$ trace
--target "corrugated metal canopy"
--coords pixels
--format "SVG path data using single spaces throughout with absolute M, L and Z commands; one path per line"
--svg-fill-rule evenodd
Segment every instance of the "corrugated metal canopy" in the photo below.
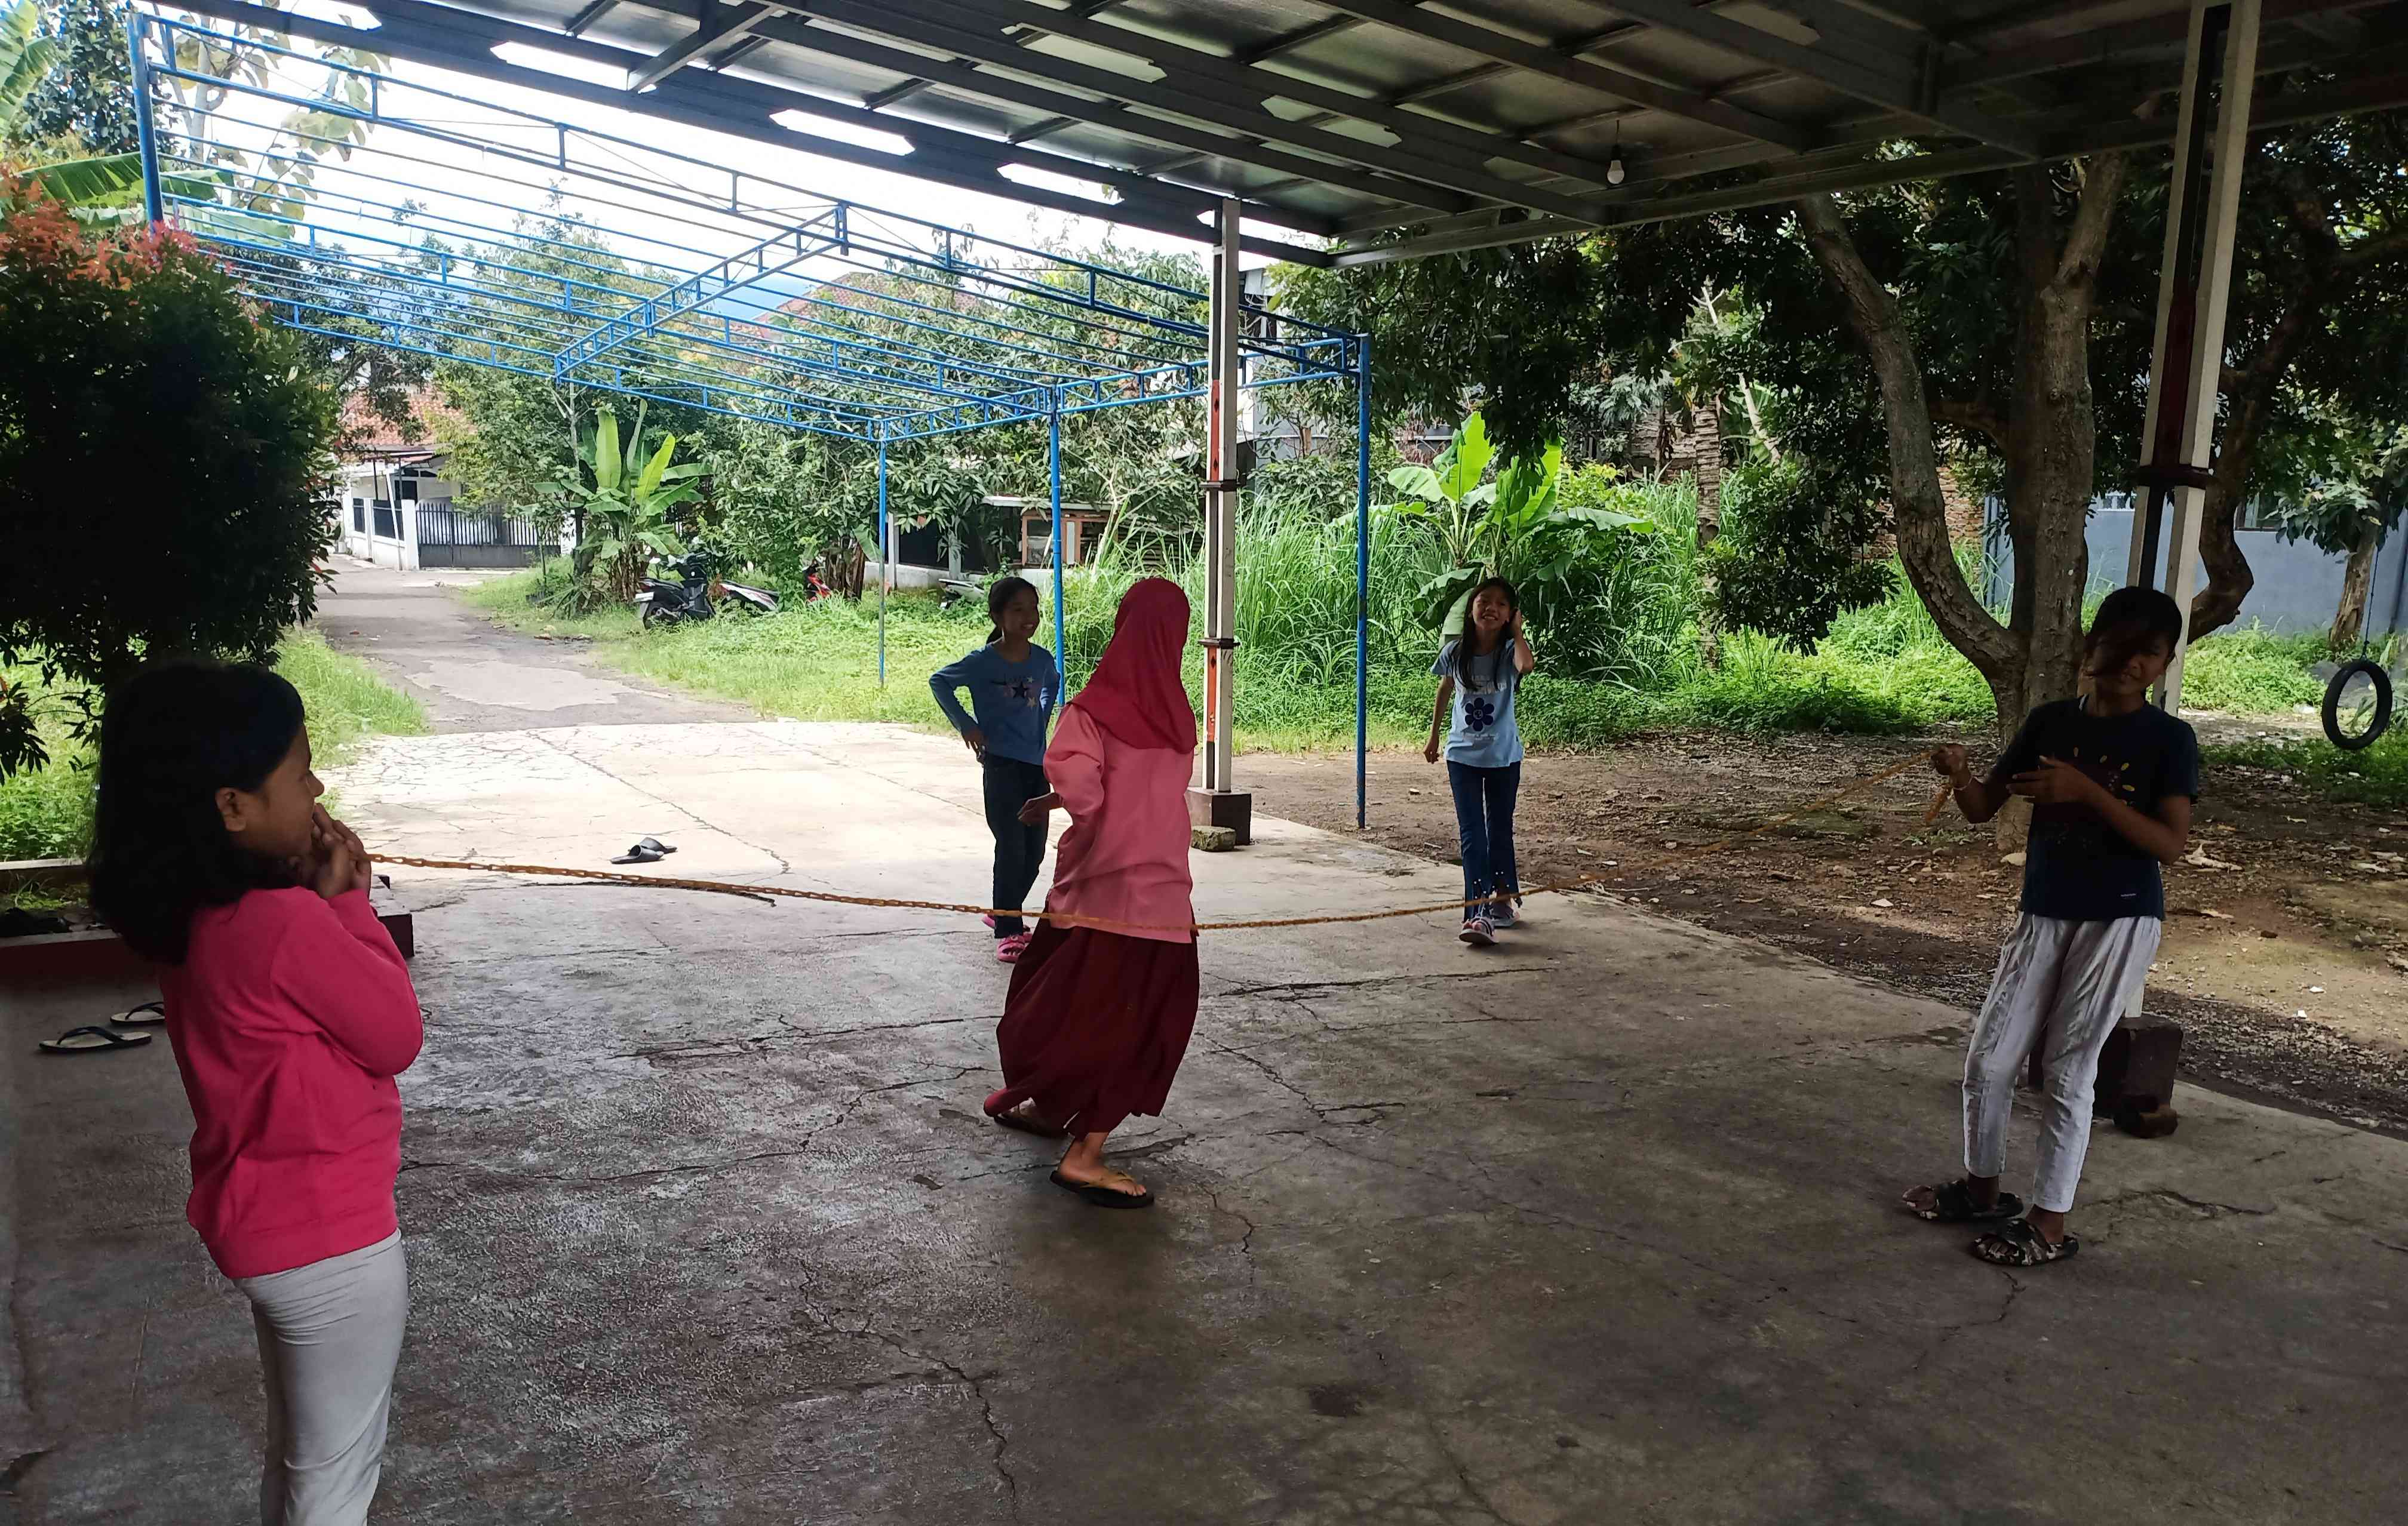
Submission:
M 2148 108 L 2175 80 L 2188 21 L 2185 0 L 368 0 L 382 27 L 370 36 L 300 17 L 273 18 L 290 31 L 599 101 L 1019 200 L 1193 236 L 1221 197 L 1239 197 L 1246 218 L 1301 236 L 1248 238 L 1257 250 L 1313 264 L 1394 258 L 1779 201 L 1798 195 L 2166 141 L 2173 114 Z M 2408 103 L 2408 0 L 2266 0 L 2260 71 L 2293 83 L 2258 92 L 2258 121 L 2266 126 Z M 492 49 L 513 41 L 628 71 L 624 90 L 503 64 Z M 908 159 L 771 121 L 791 109 L 909 139 Z M 1111 207 L 1002 176 L 1013 164 L 1109 187 Z M 180 8 L 256 23 L 263 7 L 239 0 L 188 0 Z

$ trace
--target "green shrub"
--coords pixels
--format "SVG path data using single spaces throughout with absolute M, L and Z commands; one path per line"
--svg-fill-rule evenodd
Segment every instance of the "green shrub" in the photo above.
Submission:
M 0 530 L 20 575 L 0 581 L 0 658 L 40 667 L 54 703 L 64 704 L 129 672 L 148 651 L 201 651 L 266 658 L 283 633 L 315 609 L 316 563 L 337 534 L 327 507 L 337 399 L 314 381 L 292 335 L 261 321 L 220 265 L 176 233 L 94 233 L 43 198 L 17 205 L 0 193 Z M 0 694 L 0 773 L 41 761 L 44 734 L 22 703 L 32 692 L 15 685 Z

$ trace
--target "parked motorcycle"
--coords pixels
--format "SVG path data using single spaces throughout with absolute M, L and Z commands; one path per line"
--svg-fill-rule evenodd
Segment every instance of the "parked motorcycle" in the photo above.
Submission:
M 716 577 L 716 560 L 709 551 L 697 550 L 677 559 L 654 559 L 654 567 L 665 567 L 678 576 L 676 582 L 647 575 L 636 598 L 642 626 L 650 628 L 712 619 L 725 606 L 729 610 L 756 615 L 778 612 L 780 597 L 770 591 L 726 581 Z

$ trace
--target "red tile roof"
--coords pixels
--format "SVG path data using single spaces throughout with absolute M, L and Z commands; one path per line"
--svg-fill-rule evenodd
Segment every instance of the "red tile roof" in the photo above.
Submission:
M 469 429 L 467 416 L 426 388 L 409 393 L 408 411 L 417 427 L 418 439 L 406 439 L 398 426 L 371 410 L 363 392 L 348 392 L 342 401 L 341 424 L 351 451 L 362 453 L 436 449 L 437 422 L 450 426 L 448 432 L 455 435 Z

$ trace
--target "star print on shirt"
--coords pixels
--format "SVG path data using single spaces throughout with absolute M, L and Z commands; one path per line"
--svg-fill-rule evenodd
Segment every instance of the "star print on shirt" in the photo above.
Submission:
M 1008 686 L 1010 699 L 1025 706 L 1034 707 L 1039 704 L 1037 687 L 1034 680 L 1023 678 L 1012 682 Z

